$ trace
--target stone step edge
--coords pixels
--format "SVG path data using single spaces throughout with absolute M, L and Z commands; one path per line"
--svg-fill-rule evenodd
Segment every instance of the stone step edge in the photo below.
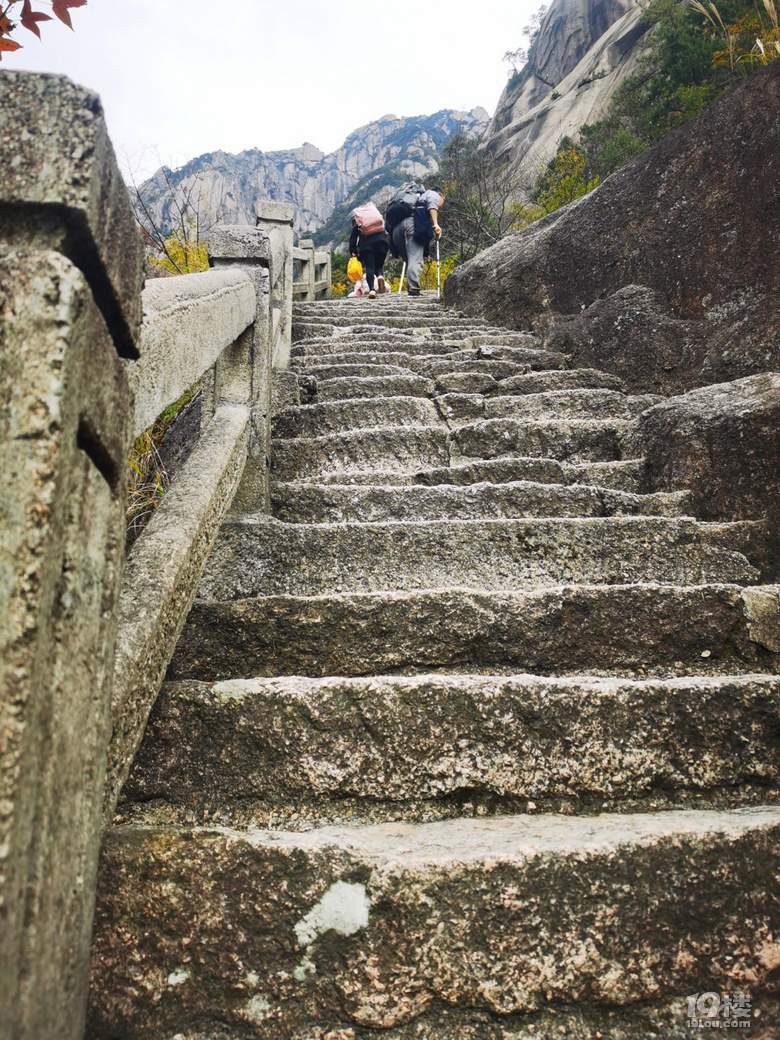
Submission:
M 776 803 L 780 797 L 780 753 L 774 736 L 780 719 L 780 676 L 764 673 L 634 680 L 604 676 L 470 675 L 431 672 L 418 675 L 314 678 L 297 676 L 165 683 L 124 794 L 122 822 L 209 824 L 300 830 L 302 824 L 355 823 L 546 812 L 586 815 Z M 722 732 L 716 754 L 711 749 L 711 732 Z
M 780 832 L 780 808 L 712 812 L 680 811 L 576 819 L 551 815 L 419 824 L 382 824 L 364 828 L 328 827 L 300 833 L 204 828 L 117 828 L 104 842 L 97 898 L 91 1035 L 163 1036 L 214 1019 L 246 1035 L 309 1036 L 313 1022 L 383 1031 L 418 1020 L 435 1003 L 507 1015 L 575 1001 L 611 1008 L 695 992 L 691 978 L 726 993 L 750 976 L 753 997 L 771 987 L 771 967 L 777 959 L 775 878 Z M 163 999 L 152 1003 L 140 980 L 158 978 Z M 165 931 L 149 927 L 155 913 L 164 912 Z
M 729 672 L 779 671 L 780 588 L 717 583 L 682 586 L 678 584 L 561 585 L 528 591 L 483 591 L 459 587 L 407 591 L 339 593 L 310 596 L 280 595 L 231 600 L 196 599 L 169 667 L 168 678 L 212 680 L 267 675 L 367 675 L 397 671 L 463 670 L 464 663 L 479 671 L 528 671 L 562 675 L 584 670 L 626 675 L 667 674 L 713 674 L 725 653 Z M 219 633 L 225 625 L 231 635 L 229 647 Z M 378 626 L 384 634 L 381 638 L 371 630 Z
M 700 837 L 707 834 L 737 837 L 752 829 L 780 828 L 780 806 L 766 805 L 728 810 L 667 810 L 651 813 L 609 813 L 585 817 L 546 813 L 421 823 L 396 822 L 349 827 L 331 825 L 299 832 L 205 826 L 164 828 L 129 825 L 128 830 L 186 834 L 194 837 L 218 834 L 259 848 L 320 850 L 341 849 L 362 854 L 373 866 L 383 866 L 388 870 L 434 862 L 442 864 L 472 864 L 488 859 L 497 863 L 527 861 L 541 855 L 567 855 L 578 858 L 627 846 L 647 845 L 676 835 Z

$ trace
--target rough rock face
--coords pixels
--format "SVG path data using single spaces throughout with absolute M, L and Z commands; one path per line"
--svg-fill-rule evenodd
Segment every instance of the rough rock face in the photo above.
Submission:
M 83 1035 L 88 958 L 107 747 L 110 729 L 116 607 L 123 566 L 125 466 L 132 441 L 132 399 L 122 358 L 138 357 L 142 249 L 97 97 L 59 76 L 0 72 L 3 129 L 0 153 L 0 446 L 4 465 L 0 526 L 0 974 L 0 1036 L 22 1040 L 50 1037 L 75 1040 Z
M 649 483 L 654 490 L 683 485 L 691 490 L 700 516 L 708 520 L 778 518 L 780 514 L 780 373 L 767 373 L 729 383 L 706 387 L 663 402 L 643 413 L 636 423 L 636 440 L 645 453 Z
M 390 114 L 353 132 L 336 152 L 326 155 L 311 143 L 288 151 L 264 152 L 254 149 L 234 155 L 220 151 L 199 156 L 177 171 L 161 170 L 139 188 L 158 226 L 168 226 L 172 199 L 168 181 L 173 185 L 178 197 L 188 192 L 193 201 L 197 200 L 205 223 L 255 224 L 255 203 L 260 198 L 295 203 L 295 234 L 315 232 L 360 183 L 374 171 L 387 166 L 411 180 L 428 178 L 438 170 L 438 150 L 457 131 L 472 137 L 480 134 L 488 122 L 488 113 L 479 107 L 470 112 L 443 110 L 433 115 L 402 119 Z M 370 192 L 374 196 L 381 192 L 384 183 L 371 183 Z
M 544 18 L 528 64 L 519 78 L 511 80 L 500 99 L 494 116 L 483 138 L 484 145 L 500 161 L 507 161 L 523 180 L 534 180 L 538 167 L 554 155 L 562 136 L 576 132 L 583 124 L 599 119 L 618 84 L 635 68 L 638 42 L 648 28 L 637 0 L 554 0 Z
M 671 317 L 691 323 L 679 332 L 695 342 L 694 363 L 679 363 L 677 377 L 664 380 L 665 388 L 680 390 L 780 368 L 780 326 L 777 303 L 780 292 L 780 207 L 777 202 L 780 167 L 780 63 L 775 63 L 746 82 L 612 176 L 588 196 L 518 233 L 507 237 L 455 272 L 446 282 L 446 300 L 471 315 L 490 315 L 492 320 L 516 328 L 540 327 L 540 320 L 552 337 L 550 315 L 574 315 L 592 308 L 587 321 L 597 320 L 595 304 L 633 284 L 653 290 Z M 577 329 L 568 318 L 564 327 L 577 343 L 578 363 L 591 363 L 595 355 L 587 322 Z M 636 348 L 631 327 L 620 338 L 621 352 L 630 357 Z M 611 368 L 615 351 L 598 357 L 599 367 Z M 649 348 L 653 340 L 641 332 Z
M 689 380 L 698 382 L 700 373 L 706 362 L 710 345 L 707 337 L 709 326 L 702 328 L 701 321 L 678 319 L 668 312 L 659 293 L 642 286 L 628 285 L 605 299 L 599 299 L 581 312 L 570 315 L 551 314 L 540 316 L 537 324 L 549 347 L 566 355 L 571 366 L 598 365 L 607 368 L 634 390 L 643 393 L 674 393 Z

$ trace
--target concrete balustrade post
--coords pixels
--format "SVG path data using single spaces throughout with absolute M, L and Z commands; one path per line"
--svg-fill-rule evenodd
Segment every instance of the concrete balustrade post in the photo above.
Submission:
M 249 274 L 255 287 L 257 304 L 255 322 L 233 347 L 224 353 L 216 367 L 211 393 L 214 408 L 223 403 L 247 403 L 251 409 L 251 432 L 248 457 L 242 480 L 233 502 L 232 512 L 236 514 L 269 510 L 270 426 L 270 402 L 271 372 L 275 360 L 289 359 L 289 332 L 291 317 L 292 262 L 292 232 L 287 224 L 267 231 L 258 227 L 221 225 L 211 230 L 209 241 L 210 261 L 216 269 L 238 265 Z M 291 213 L 292 207 L 284 206 L 279 218 Z
M 256 204 L 256 216 L 257 228 L 267 234 L 269 243 L 270 315 L 270 328 L 272 340 L 271 360 L 273 369 L 285 369 L 289 366 L 292 320 L 293 278 L 293 229 L 294 208 L 292 204 L 262 200 Z
M 313 239 L 304 239 L 299 241 L 298 249 L 306 253 L 308 258 L 303 262 L 302 275 L 302 281 L 306 286 L 305 293 L 303 299 L 308 301 L 312 301 L 316 299 L 316 278 L 315 247 Z

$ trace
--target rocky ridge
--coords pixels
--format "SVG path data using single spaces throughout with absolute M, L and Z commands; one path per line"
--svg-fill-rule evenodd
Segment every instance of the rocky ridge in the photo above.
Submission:
M 320 228 L 340 205 L 353 199 L 355 192 L 378 198 L 389 193 L 389 186 L 411 179 L 426 179 L 438 170 L 438 152 L 456 130 L 468 136 L 479 136 L 490 118 L 484 109 L 477 108 L 469 112 L 443 110 L 430 116 L 400 117 L 389 115 L 355 130 L 336 151 L 327 155 L 311 144 L 284 151 L 268 152 L 249 150 L 236 155 L 219 151 L 198 156 L 176 171 L 162 170 L 139 186 L 145 204 L 159 227 L 176 225 L 171 213 L 175 198 L 182 199 L 188 194 L 197 203 L 202 227 L 216 223 L 255 225 L 255 201 L 264 199 L 295 204 L 294 231 L 299 235 L 308 235 Z
M 543 18 L 527 64 L 506 86 L 481 142 L 498 164 L 506 165 L 516 174 L 518 183 L 527 187 L 533 184 L 540 170 L 554 155 L 563 136 L 575 136 L 580 127 L 603 117 L 613 93 L 626 76 L 635 70 L 639 54 L 639 43 L 649 27 L 638 0 L 553 0 Z
M 504 238 L 455 271 L 444 284 L 447 302 L 476 317 L 487 317 L 506 326 L 537 331 L 549 347 L 571 356 L 578 366 L 596 366 L 614 372 L 637 391 L 673 394 L 698 387 L 780 370 L 780 210 L 777 187 L 780 180 L 780 62 L 775 62 L 739 84 L 693 119 L 673 131 L 582 198 L 525 229 Z

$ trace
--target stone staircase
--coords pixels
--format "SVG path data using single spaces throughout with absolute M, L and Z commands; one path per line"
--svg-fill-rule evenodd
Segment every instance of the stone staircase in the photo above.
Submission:
M 693 517 L 686 492 L 643 494 L 643 459 L 625 457 L 633 418 L 657 399 L 626 396 L 616 378 L 600 371 L 566 369 L 564 356 L 542 350 L 534 337 L 454 316 L 428 296 L 297 305 L 293 362 L 304 401 L 281 408 L 274 420 L 272 512 L 224 524 L 105 847 L 98 896 L 89 1038 L 337 1040 L 383 1035 L 398 1040 L 688 1037 L 687 996 L 707 991 L 753 996 L 753 1036 L 779 1022 L 773 988 L 780 964 L 778 897 L 780 662 L 761 642 L 749 620 L 762 575 L 745 555 L 750 524 L 702 524 Z

